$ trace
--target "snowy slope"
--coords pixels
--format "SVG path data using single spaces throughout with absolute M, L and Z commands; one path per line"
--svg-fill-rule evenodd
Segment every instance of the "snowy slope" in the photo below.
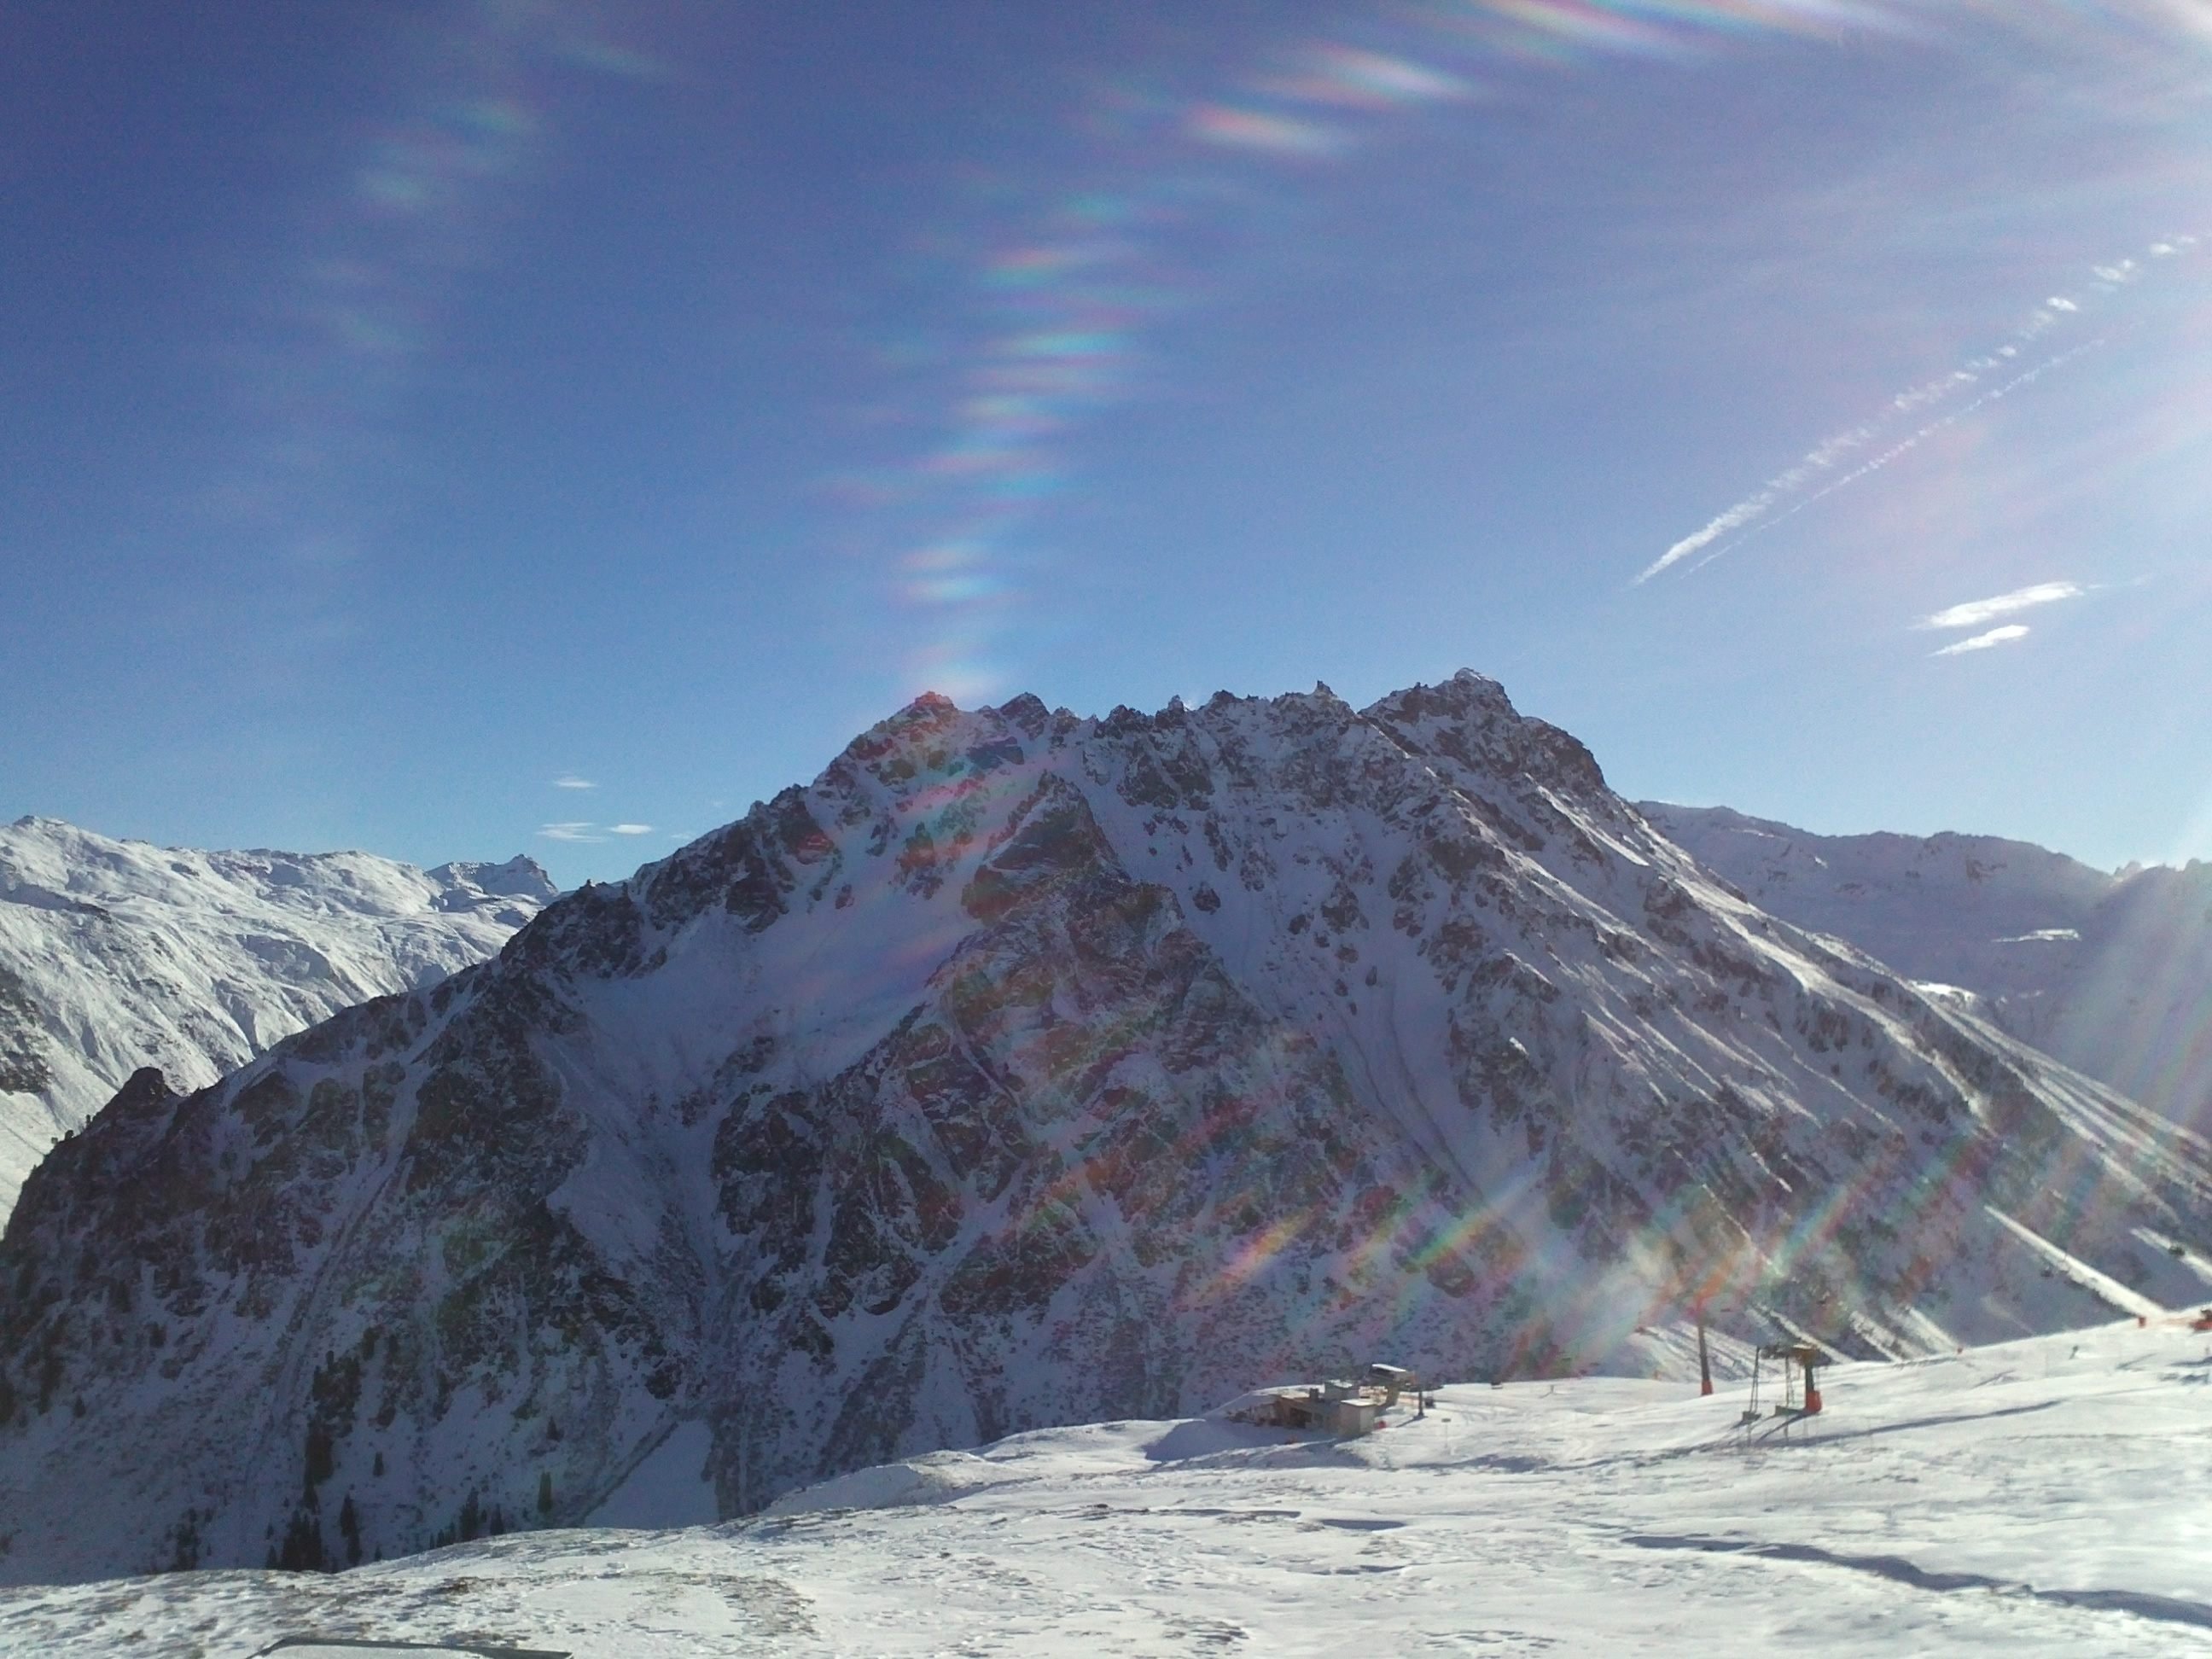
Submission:
M 0 1246 L 0 1511 L 18 1518 L 0 1578 L 90 1576 L 172 1562 L 243 1565 L 422 1548 L 472 1515 L 552 1519 L 744 1513 L 820 1475 L 1052 1424 L 1191 1412 L 1251 1385 L 1389 1352 L 1435 1374 L 1518 1376 L 1680 1365 L 1665 1339 L 1701 1297 L 1734 1338 L 1804 1329 L 1853 1356 L 1903 1355 L 2089 1323 L 2200 1294 L 2193 1256 L 2212 1236 L 2212 1159 L 2204 1146 L 1841 947 L 1803 935 L 1729 893 L 1611 793 L 1583 746 L 1467 674 L 1354 710 L 1327 692 L 1082 720 L 1028 698 L 971 714 L 927 697 L 859 738 L 820 776 L 632 878 L 558 900 L 487 966 L 343 1014 L 186 1099 L 143 1075 L 36 1172 Z
M 222 1571 L 0 1593 L 0 1650 L 80 1659 L 128 1650 L 156 1659 L 252 1652 L 286 1637 L 494 1641 L 599 1659 L 718 1659 L 738 1656 L 1022 1654 L 1328 1656 L 1577 1653 L 1723 1656 L 1987 1652 L 2112 1656 L 2212 1654 L 2203 1495 L 2212 1474 L 2212 1351 L 2176 1324 L 2127 1325 L 1893 1364 L 1846 1365 L 1827 1374 L 1826 1413 L 1812 1422 L 1739 1428 L 1740 1382 L 1702 1401 L 1680 1385 L 1605 1379 L 1444 1388 L 1434 1411 L 1348 1443 L 1243 1430 L 1212 1419 L 1049 1430 L 844 1477 L 747 1522 L 678 1533 L 553 1531 L 480 1542 L 331 1576 Z
M 2005 1030 L 2199 1133 L 2212 1129 L 2212 866 L 2133 867 L 2115 876 L 2018 841 L 1958 835 L 1823 836 L 1732 811 L 1644 803 L 1641 809 L 1656 826 L 1765 909 L 1798 925 L 1844 939 L 1914 979 L 1955 986 L 1975 995 L 1978 1008 Z
M 198 1087 L 234 1069 L 274 1042 L 374 996 L 426 986 L 491 955 L 555 893 L 550 879 L 532 860 L 447 865 L 429 872 L 359 853 L 206 852 L 108 839 L 52 818 L 25 817 L 0 829 L 0 1220 L 3 1222 L 26 1174 L 58 1136 L 87 1121 L 140 1066 L 156 1066 L 180 1086 Z

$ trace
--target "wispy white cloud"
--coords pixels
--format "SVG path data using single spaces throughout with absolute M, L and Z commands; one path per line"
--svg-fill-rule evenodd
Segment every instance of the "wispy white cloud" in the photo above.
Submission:
M 2092 590 L 2077 582 L 2062 580 L 2036 584 L 1992 597 L 1954 605 L 1927 617 L 1915 626 L 1926 629 L 1954 629 L 1981 628 L 1997 618 L 2028 610 L 2081 597 Z
M 631 823 L 623 823 L 607 826 L 609 834 L 623 836 L 637 836 L 652 833 L 653 825 Z
M 593 844 L 603 842 L 606 837 L 595 832 L 597 827 L 591 823 L 569 822 L 544 824 L 538 832 L 540 837 L 558 842 Z
M 1946 657 L 1988 649 L 2018 641 L 2027 636 L 2032 630 L 2024 624 L 2009 624 L 1989 630 L 1943 647 L 1932 653 L 1935 657 Z
M 572 773 L 562 775 L 553 781 L 553 787 L 564 790 L 586 791 L 595 789 L 598 786 L 593 781 Z

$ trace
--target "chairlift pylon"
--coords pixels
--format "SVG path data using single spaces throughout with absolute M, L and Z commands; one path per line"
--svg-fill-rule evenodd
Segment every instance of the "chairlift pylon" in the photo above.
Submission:
M 1765 1351 L 1763 1347 L 1756 1347 L 1754 1351 L 1754 1364 L 1751 1384 L 1749 1402 L 1739 1419 L 1740 1425 L 1747 1428 L 1760 1420 L 1763 1415 L 1760 1405 L 1761 1358 Z

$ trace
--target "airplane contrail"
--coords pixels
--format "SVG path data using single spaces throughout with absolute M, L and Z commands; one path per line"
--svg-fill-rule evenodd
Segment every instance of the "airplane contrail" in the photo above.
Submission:
M 1918 428 L 1849 471 L 1838 471 L 1839 465 L 1893 431 L 1901 417 L 1952 399 L 1985 382 L 1987 377 L 2017 363 L 2024 348 L 2083 313 L 2082 301 L 2057 294 L 2045 301 L 2003 345 L 1967 361 L 1953 371 L 1898 393 L 1873 418 L 1823 441 L 1796 464 L 1669 547 L 1635 577 L 1638 586 L 1699 554 L 1695 568 L 1893 462 L 1933 435 L 2104 343 L 2101 337 L 2047 359 Z M 2147 267 L 2134 258 L 2093 267 L 2090 289 L 2098 293 L 2112 293 L 2136 281 Z M 2175 236 L 2152 244 L 2148 253 L 2154 259 L 2172 257 L 2196 245 L 2195 236 Z
M 1840 490 L 1875 473 L 1918 447 L 1923 441 L 2067 363 L 2107 343 L 2106 337 L 2100 336 L 2039 363 L 1940 418 L 1925 424 L 1848 472 L 1840 475 L 1814 493 L 1794 501 L 1787 509 L 1746 527 L 1743 534 L 1712 549 L 1690 568 L 1693 571 L 1755 536 L 1778 526 Z M 1638 574 L 1638 585 L 1680 559 L 1670 549 L 1670 555 Z

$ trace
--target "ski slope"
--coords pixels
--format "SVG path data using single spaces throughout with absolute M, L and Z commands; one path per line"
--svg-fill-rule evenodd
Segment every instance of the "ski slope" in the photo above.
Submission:
M 864 1471 L 799 1492 L 751 1521 L 678 1532 L 572 1530 L 507 1536 L 325 1577 L 234 1571 L 0 1591 L 0 1653 L 244 1656 L 288 1637 L 495 1643 L 587 1656 L 1158 1654 L 1352 1655 L 2024 1652 L 2109 1656 L 2212 1653 L 2212 1340 L 2175 1319 L 2045 1337 L 1900 1364 L 1841 1365 L 1827 1374 L 1820 1419 L 1740 1427 L 1741 1379 L 1703 1401 L 1678 1384 L 1605 1378 L 1443 1389 L 1431 1413 L 1345 1443 L 1241 1427 L 1215 1418 L 1058 1429 Z

